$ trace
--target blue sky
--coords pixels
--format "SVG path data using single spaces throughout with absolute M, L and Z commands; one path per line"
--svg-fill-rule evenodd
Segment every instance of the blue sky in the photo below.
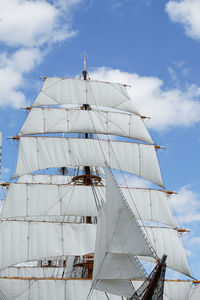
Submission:
M 0 126 L 3 136 L 2 181 L 9 180 L 14 171 L 17 155 L 16 151 L 17 145 L 12 141 L 7 141 L 7 137 L 16 135 L 26 116 L 26 112 L 18 109 L 32 103 L 40 89 L 42 82 L 39 76 L 76 76 L 82 72 L 82 67 L 81 53 L 87 51 L 89 77 L 131 84 L 129 91 L 141 113 L 151 117 L 147 124 L 156 143 L 165 146 L 167 150 L 160 150 L 158 154 L 166 188 L 180 192 L 177 198 L 173 200 L 174 206 L 183 226 L 191 229 L 191 233 L 184 238 L 194 276 L 200 278 L 200 262 L 198 255 L 200 248 L 200 174 L 199 170 L 200 164 L 199 154 L 200 142 L 200 37 L 200 0 L 194 0 L 100 0 L 40 0 L 36 1 L 20 0 L 8 0 L 0 2 Z

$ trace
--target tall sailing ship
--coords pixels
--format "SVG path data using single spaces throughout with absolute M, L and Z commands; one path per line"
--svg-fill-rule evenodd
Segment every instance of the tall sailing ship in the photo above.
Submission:
M 195 300 L 200 299 L 200 291 L 197 281 L 192 278 L 185 252 L 180 240 L 184 230 L 179 228 L 170 208 L 169 201 L 172 192 L 164 189 L 156 152 L 159 148 L 152 139 L 144 123 L 145 116 L 141 116 L 127 92 L 127 86 L 123 84 L 90 80 L 87 73 L 85 58 L 83 78 L 63 78 L 45 77 L 42 89 L 31 107 L 26 108 L 29 113 L 19 133 L 13 138 L 19 145 L 17 164 L 13 180 L 9 183 L 1 183 L 7 192 L 0 218 L 0 299 L 38 300 L 107 300 L 135 299 L 140 300 Z M 134 188 L 126 185 L 126 172 L 139 176 L 160 187 L 156 189 L 146 188 Z M 188 280 L 172 280 L 164 278 L 166 267 L 188 276 Z M 115 176 L 123 178 L 124 186 L 119 186 L 113 174 L 113 168 Z

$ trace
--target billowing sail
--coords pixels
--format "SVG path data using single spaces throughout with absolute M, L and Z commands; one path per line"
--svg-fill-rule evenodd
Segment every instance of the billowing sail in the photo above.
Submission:
M 90 289 L 91 284 L 91 280 L 64 280 L 66 279 L 58 280 L 51 280 L 46 279 L 40 280 L 36 280 L 33 278 L 32 280 L 14 279 L 0 279 L 0 294 L 2 297 L 2 299 L 16 299 L 20 294 L 20 300 L 27 300 L 27 298 L 31 300 L 40 299 L 44 299 L 53 300 L 57 299 L 62 300 L 69 300 L 86 299 Z M 192 282 L 188 282 L 180 281 L 175 282 L 165 281 L 163 300 L 199 300 L 197 293 L 196 295 L 196 290 L 198 293 L 198 288 L 191 288 Z M 108 300 L 106 294 L 97 290 L 93 290 L 93 292 L 91 296 L 91 300 Z M 109 294 L 109 300 L 122 300 L 121 296 Z M 141 285 L 141 281 L 132 281 L 133 286 L 136 288 Z M 55 273 L 55 269 L 50 268 L 50 272 L 53 274 Z M 33 271 L 29 267 L 29 277 Z M 191 297 L 189 296 L 191 292 Z
M 106 206 L 102 208 L 98 217 L 98 226 L 96 239 L 94 268 L 92 288 L 105 291 L 122 296 L 131 296 L 133 292 L 131 285 L 128 279 L 135 278 L 145 278 L 145 274 L 142 268 L 134 256 L 139 253 L 143 253 L 143 255 L 154 256 L 154 254 L 148 241 L 130 209 L 119 190 L 115 181 L 109 169 L 106 166 L 106 179 L 107 183 L 106 190 Z M 120 280 L 124 280 L 121 283 Z
M 75 133 L 73 132 L 81 133 L 88 132 L 86 133 L 104 134 L 121 136 L 139 140 L 151 143 L 153 143 L 149 133 L 144 124 L 144 122 L 139 115 L 123 113 L 113 112 L 107 112 L 99 110 L 80 110 L 48 108 L 32 108 L 27 118 L 18 135 L 20 136 L 29 134 L 54 133 L 62 132 L 65 133 Z
M 166 263 L 167 267 L 168 267 L 184 274 L 188 276 L 191 276 L 190 267 L 189 267 L 185 251 L 181 243 L 177 233 L 176 229 L 155 227 L 144 227 L 145 231 L 151 242 L 158 256 L 161 258 L 163 254 L 167 254 L 167 259 Z M 148 261 L 153 261 L 152 258 L 148 257 L 139 257 L 141 258 Z
M 158 185 L 163 186 L 160 170 L 154 145 L 125 142 L 101 140 L 86 139 L 68 138 L 46 137 L 30 137 L 28 136 L 20 138 L 20 142 L 19 153 L 15 177 L 30 173 L 42 169 L 66 166 L 94 166 L 105 167 L 105 160 L 111 168 L 120 169 L 142 177 Z M 121 155 L 122 153 L 126 153 L 126 155 Z
M 11 183 L 7 195 L 0 218 L 44 216 L 97 216 L 98 214 L 96 203 L 95 203 L 93 191 L 90 186 L 76 185 L 66 185 L 66 182 L 69 183 L 69 178 L 65 176 L 59 176 L 37 175 L 37 178 L 41 180 L 41 183 L 37 183 L 29 184 L 32 182 L 26 184 L 20 183 Z M 122 187 L 121 190 L 132 211 L 138 219 L 160 222 L 173 226 L 177 226 L 174 218 L 171 212 L 169 203 L 168 194 L 162 191 L 150 189 L 146 189 L 128 188 Z M 95 188 L 98 198 L 102 201 L 106 202 L 105 191 L 105 186 L 96 186 Z M 32 176 L 34 181 L 38 180 Z
M 87 297 L 91 283 L 91 280 L 38 280 L 32 279 L 34 280 L 6 279 L 0 279 L 0 295 L 1 299 L 13 299 L 28 300 L 26 299 L 34 300 L 38 299 L 53 300 L 85 300 Z M 92 295 L 91 300 L 108 300 L 107 296 L 103 293 L 98 291 L 94 291 Z M 121 297 L 113 295 L 109 295 L 109 300 L 121 300 Z
M 24 221 L 20 220 L 18 221 L 1 221 L 0 226 L 1 237 L 0 244 L 0 269 L 17 263 L 42 259 L 53 257 L 71 255 L 83 255 L 94 252 L 94 247 L 96 232 L 96 226 L 93 224 L 77 224 L 52 221 L 53 222 L 31 221 Z
M 133 101 L 129 97 L 125 85 L 115 83 L 87 80 L 64 78 L 52 78 L 48 77 L 50 78 L 46 78 L 43 86 L 33 105 L 34 106 L 42 106 L 62 104 L 86 104 L 98 106 L 103 106 L 126 111 L 134 113 L 138 113 Z
M 74 223 L 66 223 L 65 219 L 56 217 L 58 218 L 49 222 L 43 217 L 38 217 L 34 220 L 2 221 L 0 224 L 1 239 L 0 246 L 2 250 L 0 254 L 0 268 L 2 268 L 25 261 L 38 260 L 47 257 L 53 257 L 67 255 L 84 255 L 88 253 L 94 253 L 95 249 L 96 225 L 94 224 Z M 168 255 L 167 264 L 168 267 L 184 274 L 190 276 L 190 271 L 184 250 L 179 240 L 177 233 L 174 229 L 164 228 L 145 228 L 144 232 L 147 232 L 150 241 L 159 257 L 162 257 L 164 251 Z M 129 251 L 132 246 L 133 240 L 130 240 L 129 243 L 122 248 L 117 244 L 117 248 L 111 248 L 116 253 L 120 253 L 122 251 L 131 256 L 133 253 Z M 145 252 L 143 248 L 138 248 L 135 254 L 139 256 L 143 255 L 141 258 L 146 260 L 155 262 L 155 260 L 148 257 L 149 254 Z M 173 242 L 173 246 L 169 241 L 169 240 Z M 124 234 L 122 238 L 126 238 Z M 25 233 L 22 236 L 21 232 Z

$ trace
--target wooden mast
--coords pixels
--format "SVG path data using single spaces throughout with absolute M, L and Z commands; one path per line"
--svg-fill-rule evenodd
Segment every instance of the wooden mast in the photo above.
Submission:
M 101 182 L 101 177 L 96 175 L 91 174 L 91 168 L 88 166 L 84 166 L 84 174 L 73 177 L 72 181 L 78 184 L 81 184 L 89 186 L 90 185 L 95 185 Z M 83 58 L 84 68 L 82 74 L 83 75 L 83 79 L 86 81 L 88 80 L 88 76 L 86 60 L 86 55 L 85 52 Z M 91 110 L 91 108 L 89 104 L 86 103 L 82 105 L 81 110 Z M 89 133 L 85 132 L 87 133 L 84 133 L 84 137 L 85 139 L 89 139 Z M 86 92 L 87 94 L 87 89 L 86 88 Z M 86 94 L 86 97 L 87 99 L 87 95 Z M 90 218 L 89 216 L 88 218 Z

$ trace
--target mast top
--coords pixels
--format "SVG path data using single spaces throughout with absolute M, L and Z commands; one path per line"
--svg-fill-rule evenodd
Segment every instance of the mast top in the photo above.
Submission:
M 82 73 L 85 81 L 86 79 L 87 81 L 87 69 L 86 58 L 86 54 L 84 51 L 83 57 L 84 69 Z

